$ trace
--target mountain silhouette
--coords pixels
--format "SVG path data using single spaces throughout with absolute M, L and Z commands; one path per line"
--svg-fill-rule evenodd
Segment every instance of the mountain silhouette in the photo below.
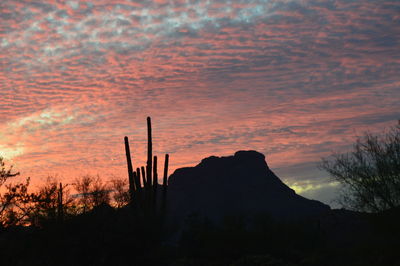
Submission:
M 252 215 L 265 213 L 276 219 L 300 219 L 317 215 L 330 210 L 329 206 L 315 200 L 310 200 L 298 195 L 286 185 L 271 171 L 266 162 L 264 155 L 256 151 L 238 151 L 233 156 L 223 157 L 212 156 L 204 159 L 196 166 L 177 169 L 169 178 L 169 187 L 168 198 L 169 212 L 180 219 L 191 214 L 197 214 L 215 220 L 231 215 Z

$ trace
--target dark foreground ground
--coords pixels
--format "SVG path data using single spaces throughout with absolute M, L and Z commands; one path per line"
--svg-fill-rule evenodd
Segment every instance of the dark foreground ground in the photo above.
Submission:
M 332 265 L 400 265 L 400 210 L 398 209 L 375 215 L 357 213 L 341 210 L 330 211 L 320 217 L 299 221 L 275 221 L 266 215 L 261 214 L 250 217 L 226 217 L 220 222 L 212 222 L 194 215 L 187 218 L 184 224 L 180 224 L 151 213 L 138 215 L 129 208 L 115 210 L 108 206 L 102 206 L 89 213 L 59 223 L 50 221 L 41 228 L 21 227 L 2 229 L 0 233 L 0 251 L 1 265 L 215 265 Z

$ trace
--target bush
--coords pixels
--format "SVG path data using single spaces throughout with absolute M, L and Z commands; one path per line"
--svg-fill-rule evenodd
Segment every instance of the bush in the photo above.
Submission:
M 384 132 L 380 135 L 376 135 L 367 133 L 357 139 L 352 152 L 345 154 L 334 154 L 329 158 L 322 159 L 321 168 L 325 170 L 337 181 L 343 185 L 343 192 L 338 200 L 342 205 L 356 210 L 378 212 L 384 210 L 393 208 L 400 205 L 400 125 Z

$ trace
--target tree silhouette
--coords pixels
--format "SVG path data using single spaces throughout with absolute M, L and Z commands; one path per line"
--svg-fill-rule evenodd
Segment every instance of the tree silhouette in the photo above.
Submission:
M 6 170 L 4 159 L 0 156 L 0 188 L 5 187 L 5 192 L 2 194 L 0 194 L 0 226 L 4 227 L 21 224 L 25 224 L 27 222 L 29 215 L 29 204 L 32 195 L 28 194 L 29 178 L 27 178 L 25 182 L 19 182 L 12 184 L 4 184 L 11 178 L 19 175 L 19 172 L 12 172 L 12 165 Z
M 128 182 L 124 179 L 118 179 L 116 178 L 111 180 L 111 186 L 112 192 L 111 194 L 114 205 L 116 208 L 120 208 L 127 205 L 129 203 L 130 199 L 129 191 L 127 187 L 128 187 Z
M 19 175 L 19 172 L 13 173 L 12 172 L 12 166 L 10 166 L 8 170 L 6 169 L 4 160 L 1 156 L 0 159 L 0 187 L 10 178 Z
M 31 224 L 39 226 L 43 226 L 47 222 L 53 222 L 57 220 L 62 220 L 65 215 L 70 216 L 77 214 L 76 210 L 76 206 L 74 204 L 74 199 L 70 196 L 70 192 L 68 188 L 57 182 L 56 178 L 52 176 L 48 176 L 45 182 L 40 186 L 38 188 L 36 192 L 31 194 L 31 204 L 32 206 L 30 212 Z M 62 193 L 62 197 L 60 197 L 60 193 Z
M 78 193 L 78 202 L 79 206 L 82 210 L 83 214 L 97 206 L 104 204 L 109 204 L 111 200 L 110 195 L 111 189 L 107 185 L 107 184 L 103 182 L 99 176 L 86 175 L 76 179 L 73 185 L 75 189 Z
M 352 152 L 345 154 L 334 154 L 329 158 L 323 158 L 320 167 L 325 170 L 337 181 L 344 185 L 339 201 L 342 205 L 356 210 L 377 212 L 395 207 L 400 205 L 400 123 L 399 125 L 377 135 L 366 132 L 363 137 L 358 137 Z

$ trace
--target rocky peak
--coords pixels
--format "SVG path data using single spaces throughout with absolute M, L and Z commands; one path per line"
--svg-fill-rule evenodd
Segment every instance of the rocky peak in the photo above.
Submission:
M 309 200 L 298 195 L 281 181 L 269 168 L 265 160 L 265 156 L 257 151 L 238 151 L 233 156 L 221 157 L 212 156 L 202 160 L 197 166 L 178 169 L 169 177 L 169 202 L 170 210 L 177 215 L 186 215 L 192 213 L 197 213 L 214 218 L 235 214 L 254 214 L 264 212 L 276 217 L 303 217 L 316 214 L 325 210 L 329 210 L 329 206 L 313 200 Z

